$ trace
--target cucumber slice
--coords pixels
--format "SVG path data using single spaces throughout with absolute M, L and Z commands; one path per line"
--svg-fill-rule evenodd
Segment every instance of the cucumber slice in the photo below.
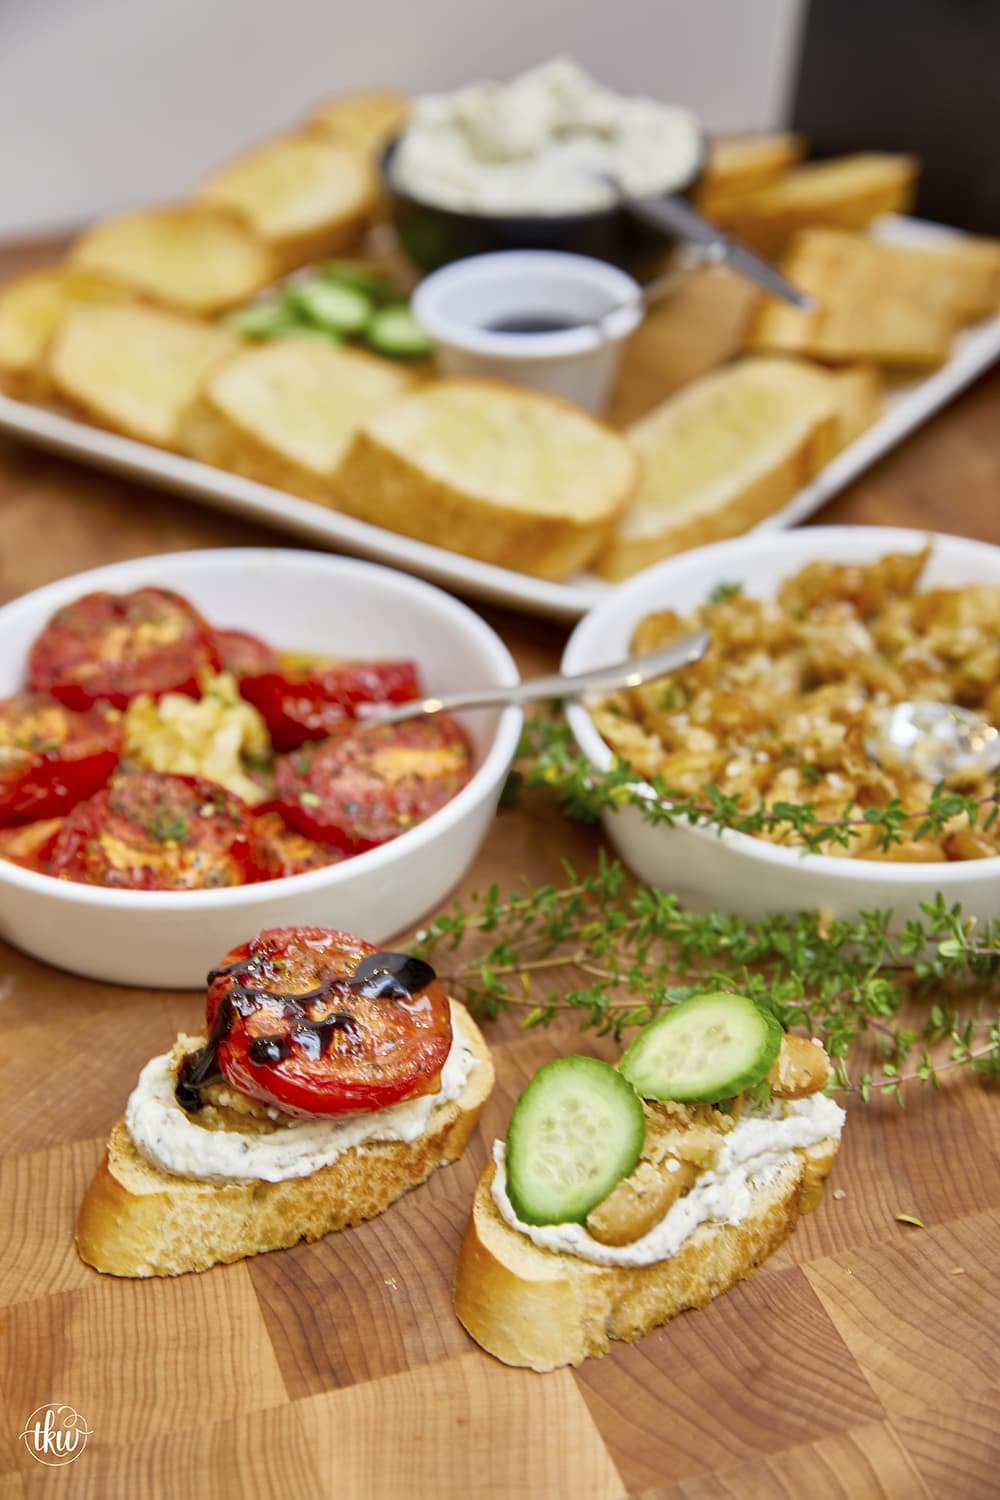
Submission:
M 585 1056 L 568 1056 L 543 1065 L 526 1088 L 513 1110 L 507 1140 L 507 1178 L 510 1201 L 522 1222 L 539 1225 L 582 1221 L 637 1164 L 645 1136 L 645 1116 L 642 1103 L 630 1084 L 610 1064 Z
M 264 339 L 281 335 L 294 331 L 302 324 L 281 303 L 270 302 L 252 304 L 234 309 L 224 314 L 221 320 L 226 326 L 245 337 L 253 339 Z
M 324 280 L 312 280 L 288 286 L 285 293 L 286 305 L 302 315 L 321 329 L 343 335 L 358 334 L 364 330 L 374 312 L 371 300 L 358 291 Z
M 362 294 L 377 307 L 385 306 L 394 303 L 407 302 L 406 294 L 402 292 L 385 276 L 368 268 L 347 262 L 327 262 L 319 269 L 323 279 Z
M 392 357 L 416 358 L 429 356 L 433 350 L 432 342 L 407 306 L 401 305 L 384 308 L 373 315 L 366 331 L 367 342 L 378 353 Z
M 690 998 L 659 1015 L 640 1032 L 623 1055 L 619 1069 L 642 1097 L 683 1102 L 714 1102 L 733 1097 L 767 1075 L 780 1050 L 782 1030 L 776 1019 L 744 995 L 727 992 L 714 992 Z

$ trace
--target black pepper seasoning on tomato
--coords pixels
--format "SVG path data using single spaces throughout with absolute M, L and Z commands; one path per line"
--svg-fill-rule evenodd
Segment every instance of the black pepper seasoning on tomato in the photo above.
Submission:
M 448 803 L 467 783 L 472 773 L 470 746 L 459 724 L 443 714 L 393 725 L 347 724 L 327 739 L 278 758 L 275 774 L 275 800 L 286 822 L 310 838 L 339 847 L 346 852 L 357 852 L 382 845 L 419 823 Z
M 28 660 L 28 684 L 34 691 L 50 693 L 71 709 L 84 710 L 100 699 L 123 709 L 131 699 L 146 692 L 156 698 L 171 690 L 198 697 L 200 673 L 219 669 L 220 657 L 213 631 L 190 602 L 172 591 L 149 586 L 121 596 L 99 591 L 84 596 L 58 609 L 32 645 Z
M 53 875 L 88 884 L 139 890 L 209 889 L 250 883 L 259 879 L 248 809 L 240 799 L 216 783 L 199 778 L 141 770 L 118 771 L 107 788 L 76 807 L 66 819 L 53 848 L 49 869 Z

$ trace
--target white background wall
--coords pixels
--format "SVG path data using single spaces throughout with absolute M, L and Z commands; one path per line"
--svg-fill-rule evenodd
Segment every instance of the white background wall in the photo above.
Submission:
M 697 109 L 711 129 L 755 128 L 780 123 L 794 65 L 803 0 L 347 0 L 0 0 L 0 236 L 64 225 L 116 207 L 180 194 L 200 173 L 244 143 L 299 116 L 311 102 L 337 89 L 384 83 L 419 91 L 451 87 L 481 76 L 503 76 L 560 51 L 570 53 L 611 86 L 677 100 Z

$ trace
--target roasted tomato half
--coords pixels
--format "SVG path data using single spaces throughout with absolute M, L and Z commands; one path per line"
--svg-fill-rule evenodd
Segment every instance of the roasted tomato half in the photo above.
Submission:
M 452 1041 L 450 1005 L 430 965 L 403 954 L 380 952 L 357 937 L 324 928 L 269 929 L 231 951 L 211 975 L 207 1001 L 207 1020 L 218 1066 L 231 1086 L 293 1114 L 330 1115 L 377 1109 L 436 1090 Z
M 257 862 L 263 879 L 274 879 L 300 874 L 340 862 L 347 857 L 342 850 L 313 840 L 287 825 L 279 812 L 271 810 L 255 815 L 252 820 Z
M 24 692 L 0 701 L 0 825 L 59 817 L 103 786 L 115 768 L 121 750 L 122 730 L 114 711 L 102 705 L 77 713 L 46 694 Z
M 56 818 L 0 829 L 0 857 L 25 868 L 44 873 L 49 872 L 49 861 L 59 832 L 63 825 L 63 818 Z
M 354 852 L 375 847 L 395 838 L 445 805 L 470 780 L 471 760 L 467 739 L 456 722 L 442 714 L 395 725 L 348 724 L 322 742 L 305 746 L 278 759 L 275 774 L 275 800 L 287 822 L 311 838 Z
M 231 672 L 241 681 L 244 677 L 279 671 L 280 664 L 277 654 L 268 644 L 249 633 L 231 630 L 217 630 L 214 634 L 223 670 Z
M 220 659 L 213 632 L 189 602 L 173 592 L 151 586 L 122 596 L 101 592 L 87 595 L 58 610 L 32 645 L 28 662 L 28 685 L 36 691 L 49 692 L 70 708 L 84 710 L 100 699 L 122 708 L 142 692 L 157 697 L 171 690 L 199 696 L 198 677 L 203 670 L 218 670 Z
M 75 808 L 67 817 L 55 843 L 49 866 L 51 874 L 87 884 L 149 891 L 227 887 L 248 883 L 259 878 L 247 805 L 223 787 L 203 779 L 133 769 L 114 775 L 108 787 Z
M 241 694 L 258 709 L 267 724 L 276 751 L 295 749 L 308 741 L 321 739 L 338 729 L 345 720 L 357 717 L 357 707 L 364 703 L 405 702 L 420 696 L 422 690 L 415 663 L 405 660 L 318 664 L 267 672 L 241 679 Z

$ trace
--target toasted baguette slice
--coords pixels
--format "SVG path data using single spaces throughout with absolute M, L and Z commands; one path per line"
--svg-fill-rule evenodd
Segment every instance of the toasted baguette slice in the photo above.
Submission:
M 953 337 L 970 304 L 963 296 L 961 263 L 939 263 L 937 254 L 883 245 L 864 236 L 821 229 L 802 230 L 793 241 L 781 265 L 786 277 L 813 298 L 813 307 L 803 312 L 773 298 L 760 299 L 745 336 L 747 348 L 763 351 L 783 350 L 804 354 L 832 363 L 866 361 L 892 368 L 916 369 L 937 367 L 949 357 Z M 972 288 L 967 297 L 977 297 L 979 290 Z
M 388 407 L 358 431 L 336 476 L 341 510 L 419 540 L 443 544 L 460 553 L 541 577 L 560 578 L 585 565 L 605 540 L 636 485 L 637 459 L 623 439 L 578 409 L 556 398 L 487 380 L 449 379 L 432 383 Z
M 459 1098 L 433 1108 L 424 1134 L 413 1142 L 375 1142 L 347 1149 L 338 1159 L 307 1177 L 275 1182 L 236 1182 L 225 1185 L 168 1175 L 150 1164 L 136 1149 L 122 1119 L 113 1127 L 108 1151 L 81 1203 L 75 1239 L 82 1259 L 100 1272 L 131 1277 L 176 1275 L 317 1239 L 376 1216 L 409 1189 L 424 1181 L 435 1168 L 462 1156 L 494 1080 L 488 1045 L 463 1006 L 453 1001 L 453 1021 L 471 1047 L 477 1061 Z
M 918 164 L 914 156 L 861 153 L 854 155 L 800 165 L 772 182 L 713 194 L 712 216 L 718 223 L 766 254 L 778 254 L 797 229 L 812 225 L 827 225 L 851 229 L 861 229 L 880 214 L 909 211 L 915 194 Z
M 123 282 L 158 302 L 199 316 L 210 316 L 247 300 L 276 277 L 280 269 L 270 249 L 254 236 L 239 216 L 210 204 L 180 204 L 148 209 L 122 215 L 95 224 L 78 238 L 70 252 L 73 263 Z
M 1000 312 L 1000 239 L 955 234 L 918 248 L 877 242 L 885 264 L 915 286 L 920 296 L 929 288 L 934 298 L 951 307 L 962 322 L 973 322 Z
M 812 258 L 831 268 L 829 275 L 864 281 L 872 297 L 912 298 L 918 305 L 929 302 L 945 310 L 955 322 L 970 322 L 1000 311 L 1000 240 L 954 233 L 920 246 L 911 246 L 842 231 L 816 229 L 801 232 L 794 240 L 791 255 L 807 262 Z M 835 297 L 836 287 L 823 287 L 823 291 Z
M 740 534 L 785 504 L 834 453 L 840 442 L 839 399 L 826 373 L 802 362 L 779 359 L 743 359 L 693 381 L 627 430 L 627 437 L 643 465 L 636 495 L 619 522 L 610 545 L 594 564 L 601 575 L 618 581 L 664 557 L 698 545 Z
M 715 200 L 737 193 L 755 189 L 780 177 L 798 163 L 805 154 L 807 143 L 804 135 L 786 132 L 717 138 L 710 142 L 705 168 L 698 182 L 695 195 L 699 207 L 711 217 Z
M 336 138 L 350 143 L 369 155 L 377 155 L 404 126 L 409 109 L 409 97 L 401 91 L 390 89 L 378 89 L 337 95 L 318 105 L 309 118 L 313 127 Z
M 44 367 L 44 357 L 51 338 L 68 316 L 82 308 L 133 301 L 135 295 L 120 283 L 81 268 L 63 265 L 26 273 L 0 289 L 0 388 L 18 399 L 36 401 L 48 400 L 53 392 Z
M 177 449 L 180 418 L 213 368 L 237 348 L 237 339 L 224 329 L 154 307 L 135 305 L 95 307 L 79 311 L 67 319 L 56 335 L 46 361 L 47 376 L 57 394 L 96 423 L 160 448 Z
M 284 135 L 257 146 L 208 176 L 198 187 L 197 198 L 238 213 L 273 253 L 284 271 L 352 247 L 367 226 L 375 200 L 374 176 L 364 153 L 356 145 L 304 133 Z
M 607 1352 L 611 1339 L 636 1340 L 685 1310 L 703 1307 L 747 1276 L 794 1231 L 799 1215 L 820 1202 L 823 1181 L 832 1166 L 838 1143 L 831 1139 L 796 1155 L 766 1186 L 754 1188 L 750 1213 L 737 1225 L 705 1224 L 696 1229 L 671 1258 L 642 1267 L 599 1266 L 571 1255 L 539 1248 L 503 1220 L 490 1196 L 494 1167 L 490 1162 L 481 1176 L 454 1272 L 454 1305 L 459 1320 L 478 1344 L 505 1363 L 544 1372 Z
M 871 427 L 883 414 L 885 385 L 880 370 L 874 365 L 858 364 L 827 369 L 789 356 L 791 364 L 803 380 L 811 383 L 820 395 L 825 389 L 833 403 L 836 424 L 833 452 L 838 453 Z
M 794 368 L 801 372 L 809 371 L 803 378 L 812 380 L 817 376 L 824 382 L 834 405 L 836 422 L 835 452 L 839 452 L 853 442 L 872 426 L 883 415 L 885 384 L 881 373 L 875 365 L 858 364 L 826 369 L 789 356 Z
M 215 371 L 184 415 L 178 439 L 183 450 L 199 460 L 324 504 L 336 504 L 334 474 L 355 432 L 366 420 L 412 386 L 413 376 L 397 365 L 359 351 L 338 348 L 313 338 L 278 339 L 245 349 Z
M 880 373 L 876 366 L 860 364 L 829 371 L 837 412 L 837 452 L 858 438 L 880 418 L 884 408 L 884 384 Z

